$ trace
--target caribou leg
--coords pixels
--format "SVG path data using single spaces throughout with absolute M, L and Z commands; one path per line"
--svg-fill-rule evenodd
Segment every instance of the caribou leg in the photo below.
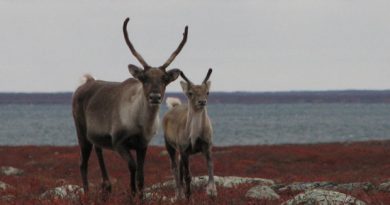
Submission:
M 147 150 L 147 147 L 143 147 L 136 150 L 137 160 L 136 174 L 137 186 L 138 190 L 140 195 L 139 196 L 142 200 L 143 198 L 144 179 L 144 163 Z
M 120 145 L 116 147 L 116 149 L 122 158 L 127 161 L 130 174 L 130 180 L 131 192 L 134 197 L 137 191 L 136 186 L 136 168 L 137 166 L 130 152 L 131 151 L 124 146 Z
M 111 192 L 111 185 L 106 168 L 103 155 L 102 153 L 102 149 L 98 147 L 95 146 L 95 150 L 98 160 L 101 171 L 102 177 L 103 178 L 102 187 L 103 191 Z
M 189 168 L 189 154 L 185 153 L 182 153 L 181 156 L 181 161 L 183 172 L 184 170 L 183 176 L 185 183 L 185 194 L 188 200 L 190 198 L 191 194 L 191 176 Z
M 177 199 L 179 199 L 183 198 L 182 183 L 182 178 L 179 178 L 179 173 L 176 156 L 176 150 L 170 145 L 166 141 L 165 145 L 170 158 L 171 164 L 171 169 L 174 176 L 174 179 L 176 184 L 175 197 Z
M 217 191 L 214 179 L 213 162 L 212 163 L 211 149 L 212 148 L 208 147 L 204 149 L 203 152 L 204 155 L 206 160 L 208 171 L 208 183 L 206 189 L 206 193 L 211 196 L 217 196 Z
M 79 166 L 83 185 L 84 192 L 88 192 L 89 188 L 87 174 L 88 176 L 88 162 L 93 145 L 87 140 L 86 135 L 86 131 L 85 126 L 82 125 L 82 123 L 76 121 L 75 124 L 78 140 L 80 151 L 80 162 Z
M 87 141 L 83 141 L 85 142 L 79 144 L 80 146 L 81 151 L 80 162 L 80 170 L 83 184 L 83 188 L 85 192 L 88 192 L 89 188 L 88 181 L 88 176 L 87 178 L 88 172 L 88 162 L 92 148 L 93 145 Z

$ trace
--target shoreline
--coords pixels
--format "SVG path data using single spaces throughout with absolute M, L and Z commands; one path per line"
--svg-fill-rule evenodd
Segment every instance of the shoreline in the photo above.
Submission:
M 225 148 L 246 147 L 259 147 L 259 148 L 263 147 L 294 146 L 308 146 L 335 145 L 339 145 L 360 144 L 366 145 L 379 144 L 385 144 L 389 143 L 390 145 L 390 139 L 379 139 L 369 140 L 363 139 L 365 140 L 349 141 L 339 141 L 325 142 L 303 143 L 291 143 L 269 144 L 254 144 L 232 145 L 213 145 L 213 148 Z M 3 148 L 15 148 L 28 147 L 32 147 L 61 148 L 72 148 L 80 146 L 78 144 L 70 145 L 53 145 L 47 144 L 37 145 L 33 144 L 17 145 L 12 145 L 0 144 L 0 149 Z M 165 150 L 165 145 L 149 145 L 148 148 L 164 148 Z

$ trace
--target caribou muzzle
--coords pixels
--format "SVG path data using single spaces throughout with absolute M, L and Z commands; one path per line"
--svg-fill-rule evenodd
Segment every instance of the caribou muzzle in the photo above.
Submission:
M 150 93 L 149 96 L 149 103 L 153 105 L 156 105 L 161 104 L 162 100 L 162 97 L 160 93 Z
M 207 100 L 199 100 L 198 102 L 198 106 L 202 108 L 206 106 L 207 104 Z

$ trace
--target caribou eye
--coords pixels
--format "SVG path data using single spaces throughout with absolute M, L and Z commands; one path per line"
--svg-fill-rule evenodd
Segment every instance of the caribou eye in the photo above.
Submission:
M 147 79 L 146 75 L 142 74 L 141 73 L 138 77 L 137 75 L 137 79 L 144 83 L 145 81 L 146 83 Z
M 208 95 L 209 95 L 209 92 L 205 93 Z
M 188 96 L 191 97 L 192 97 L 193 93 L 192 92 L 188 92 Z

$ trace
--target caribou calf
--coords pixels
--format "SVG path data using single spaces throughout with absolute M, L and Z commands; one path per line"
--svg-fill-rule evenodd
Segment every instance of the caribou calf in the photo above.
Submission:
M 93 146 L 97 156 L 103 179 L 102 188 L 106 191 L 111 192 L 111 186 L 105 165 L 102 152 L 102 147 L 116 151 L 123 159 L 127 161 L 128 168 L 131 176 L 130 180 L 132 195 L 136 194 L 137 190 L 142 194 L 144 183 L 144 161 L 148 144 L 151 139 L 156 133 L 158 127 L 159 115 L 159 107 L 164 97 L 166 86 L 171 82 L 177 79 L 180 74 L 180 69 L 174 69 L 166 71 L 166 69 L 182 49 L 187 39 L 188 28 L 186 27 L 184 32 L 182 41 L 166 62 L 161 67 L 151 67 L 134 48 L 128 37 L 127 29 L 127 25 L 129 18 L 124 21 L 123 30 L 125 40 L 129 48 L 132 53 L 142 65 L 144 70 L 134 65 L 128 65 L 129 71 L 134 78 L 130 78 L 122 82 L 111 82 L 96 80 L 90 76 L 86 76 L 86 82 L 77 89 L 73 95 L 72 108 L 79 144 L 81 151 L 80 169 L 84 190 L 88 192 L 88 181 L 87 177 L 88 169 L 88 160 Z M 132 148 L 136 153 L 136 162 L 130 151 Z
M 185 194 L 188 199 L 191 194 L 191 177 L 189 167 L 189 156 L 198 152 L 202 152 L 206 159 L 208 170 L 208 184 L 206 190 L 207 194 L 214 196 L 216 196 L 217 192 L 214 180 L 213 171 L 213 164 L 211 156 L 213 130 L 206 108 L 209 91 L 211 84 L 208 80 L 213 69 L 209 69 L 206 77 L 201 85 L 194 85 L 181 71 L 181 76 L 187 82 L 181 81 L 181 86 L 188 99 L 188 105 L 181 105 L 180 101 L 176 100 L 167 99 L 167 103 L 170 109 L 163 118 L 163 126 L 166 149 L 168 151 L 171 162 L 171 167 L 176 183 L 176 198 L 183 198 L 183 179 L 185 182 Z M 179 152 L 179 168 L 176 161 L 176 160 L 176 152 Z

